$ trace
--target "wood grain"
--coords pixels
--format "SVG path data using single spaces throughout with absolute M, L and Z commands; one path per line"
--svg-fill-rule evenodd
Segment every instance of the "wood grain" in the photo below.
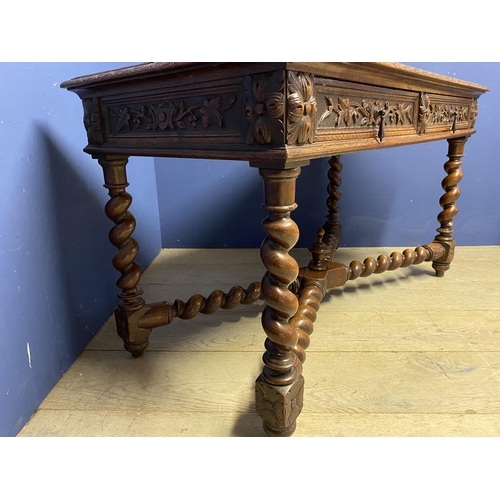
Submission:
M 80 437 L 265 437 L 260 417 L 251 412 L 247 414 L 215 412 L 211 413 L 189 412 L 133 411 L 38 410 L 35 417 L 24 428 L 18 436 L 23 437 L 34 437 L 42 435 L 49 437 L 57 437 L 62 435 Z M 302 416 L 294 436 L 299 437 L 437 437 L 495 437 L 500 435 L 500 414 L 356 414 L 309 413 Z

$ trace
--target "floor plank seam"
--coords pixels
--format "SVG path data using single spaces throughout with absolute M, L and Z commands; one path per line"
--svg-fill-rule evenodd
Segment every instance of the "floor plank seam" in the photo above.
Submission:
M 304 407 L 298 421 L 297 434 L 307 436 L 437 436 L 500 435 L 500 287 L 500 274 L 490 260 L 500 253 L 500 247 L 494 246 L 495 253 L 476 248 L 468 252 L 459 247 L 448 279 L 437 279 L 425 273 L 403 275 L 402 271 L 352 282 L 331 291 L 321 304 L 304 367 L 305 387 Z M 266 335 L 260 324 L 263 301 L 231 311 L 218 310 L 214 315 L 200 315 L 189 323 L 176 318 L 173 323 L 154 332 L 144 356 L 136 360 L 124 350 L 117 334 L 113 315 L 109 316 L 75 364 L 68 371 L 27 423 L 26 435 L 89 435 L 226 436 L 261 435 L 261 421 L 253 405 L 254 381 L 261 372 Z M 195 266 L 214 257 L 226 267 L 230 264 L 224 253 L 192 251 L 192 261 L 177 263 L 179 251 L 156 261 L 149 271 L 154 281 L 143 283 L 145 293 L 152 301 L 161 300 L 161 295 L 189 298 L 198 278 Z M 224 270 L 224 280 L 242 262 L 247 262 L 245 253 L 234 252 L 235 267 Z M 208 281 L 220 271 L 220 265 L 203 279 L 203 290 L 210 288 Z M 378 248 L 351 254 L 359 261 L 358 254 L 388 253 Z M 488 282 L 477 280 L 482 268 Z M 215 288 L 225 290 L 226 285 L 216 282 Z M 169 283 L 171 271 L 177 283 Z

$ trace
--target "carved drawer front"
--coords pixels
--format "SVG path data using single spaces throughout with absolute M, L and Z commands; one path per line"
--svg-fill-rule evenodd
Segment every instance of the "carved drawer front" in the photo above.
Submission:
M 234 85 L 203 90 L 186 95 L 174 92 L 157 95 L 132 96 L 128 99 L 108 97 L 102 99 L 102 112 L 104 120 L 103 130 L 106 142 L 112 143 L 134 138 L 147 138 L 151 143 L 181 145 L 186 141 L 199 140 L 203 141 L 242 142 L 239 110 L 237 106 L 239 87 Z
M 419 105 L 419 114 L 418 133 L 427 133 L 445 131 L 451 130 L 453 132 L 474 127 L 477 114 L 477 100 L 439 95 L 435 94 L 421 93 Z
M 317 123 L 315 140 L 318 142 L 334 140 L 351 139 L 363 139 L 372 138 L 378 141 L 383 141 L 384 137 L 417 134 L 419 103 L 419 92 L 400 91 L 337 81 L 318 77 L 315 81 L 317 96 Z

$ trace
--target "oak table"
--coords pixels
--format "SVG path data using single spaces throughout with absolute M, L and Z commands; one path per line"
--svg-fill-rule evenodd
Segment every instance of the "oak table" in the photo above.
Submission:
M 60 84 L 82 98 L 88 143 L 84 150 L 103 167 L 105 184 L 110 196 L 104 212 L 114 223 L 108 238 L 118 249 L 112 264 L 122 274 L 117 282 L 119 302 L 115 312 L 117 329 L 126 349 L 136 357 L 144 353 L 153 328 L 169 324 L 176 318 L 189 319 L 200 313 L 208 314 L 263 299 L 267 304 L 262 314 L 262 325 L 266 335 L 263 371 L 256 381 L 256 410 L 262 418 L 265 432 L 272 436 L 291 436 L 303 404 L 304 381 L 302 367 L 321 300 L 327 291 L 354 279 L 430 261 L 438 277 L 451 267 L 455 245 L 453 230 L 462 175 L 461 164 L 465 143 L 473 133 L 478 110 L 477 100 L 488 88 L 394 63 L 182 63 L 148 63 L 76 78 Z M 132 200 L 127 188 L 126 166 L 129 156 L 178 157 L 244 160 L 259 170 L 264 186 L 264 208 L 269 214 L 261 223 L 266 234 L 260 252 L 266 271 L 261 283 L 255 282 L 246 288 L 235 286 L 227 293 L 217 290 L 208 296 L 194 295 L 187 301 L 146 303 L 139 285 L 141 270 L 135 261 L 139 246 L 132 236 L 136 222 L 129 210 Z M 344 265 L 333 260 L 342 233 L 338 217 L 340 193 L 341 154 L 426 142 L 446 139 L 449 144 L 439 213 L 437 234 L 430 244 Z M 310 246 L 311 262 L 302 268 L 289 253 L 299 239 L 299 229 L 290 216 L 295 204 L 296 178 L 311 159 L 330 157 L 326 223 L 317 231 L 318 240 Z

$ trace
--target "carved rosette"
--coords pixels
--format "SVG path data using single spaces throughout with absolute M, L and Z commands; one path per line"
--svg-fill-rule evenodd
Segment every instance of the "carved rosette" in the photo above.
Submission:
M 183 100 L 166 100 L 145 104 L 122 106 L 109 108 L 109 113 L 112 132 L 121 133 L 133 130 L 140 131 L 196 128 L 200 122 L 203 129 L 214 125 L 220 127 L 224 127 L 224 112 L 231 108 L 236 100 L 236 95 L 208 97 L 202 101 L 189 105 Z
M 315 134 L 317 106 L 313 75 L 298 72 L 288 71 L 287 100 L 287 144 L 298 144 L 313 143 Z
M 104 140 L 99 111 L 99 104 L 97 98 L 88 98 L 82 100 L 84 115 L 83 121 L 85 129 L 87 133 L 88 143 L 90 144 L 99 145 L 103 144 Z
M 280 144 L 284 144 L 284 126 L 283 121 L 285 104 L 284 89 L 284 76 L 282 71 L 276 71 L 272 73 L 264 73 L 246 76 L 243 83 L 244 91 L 246 102 L 245 108 L 247 123 L 247 127 L 246 144 L 252 144 L 256 142 L 263 145 L 273 143 Z

